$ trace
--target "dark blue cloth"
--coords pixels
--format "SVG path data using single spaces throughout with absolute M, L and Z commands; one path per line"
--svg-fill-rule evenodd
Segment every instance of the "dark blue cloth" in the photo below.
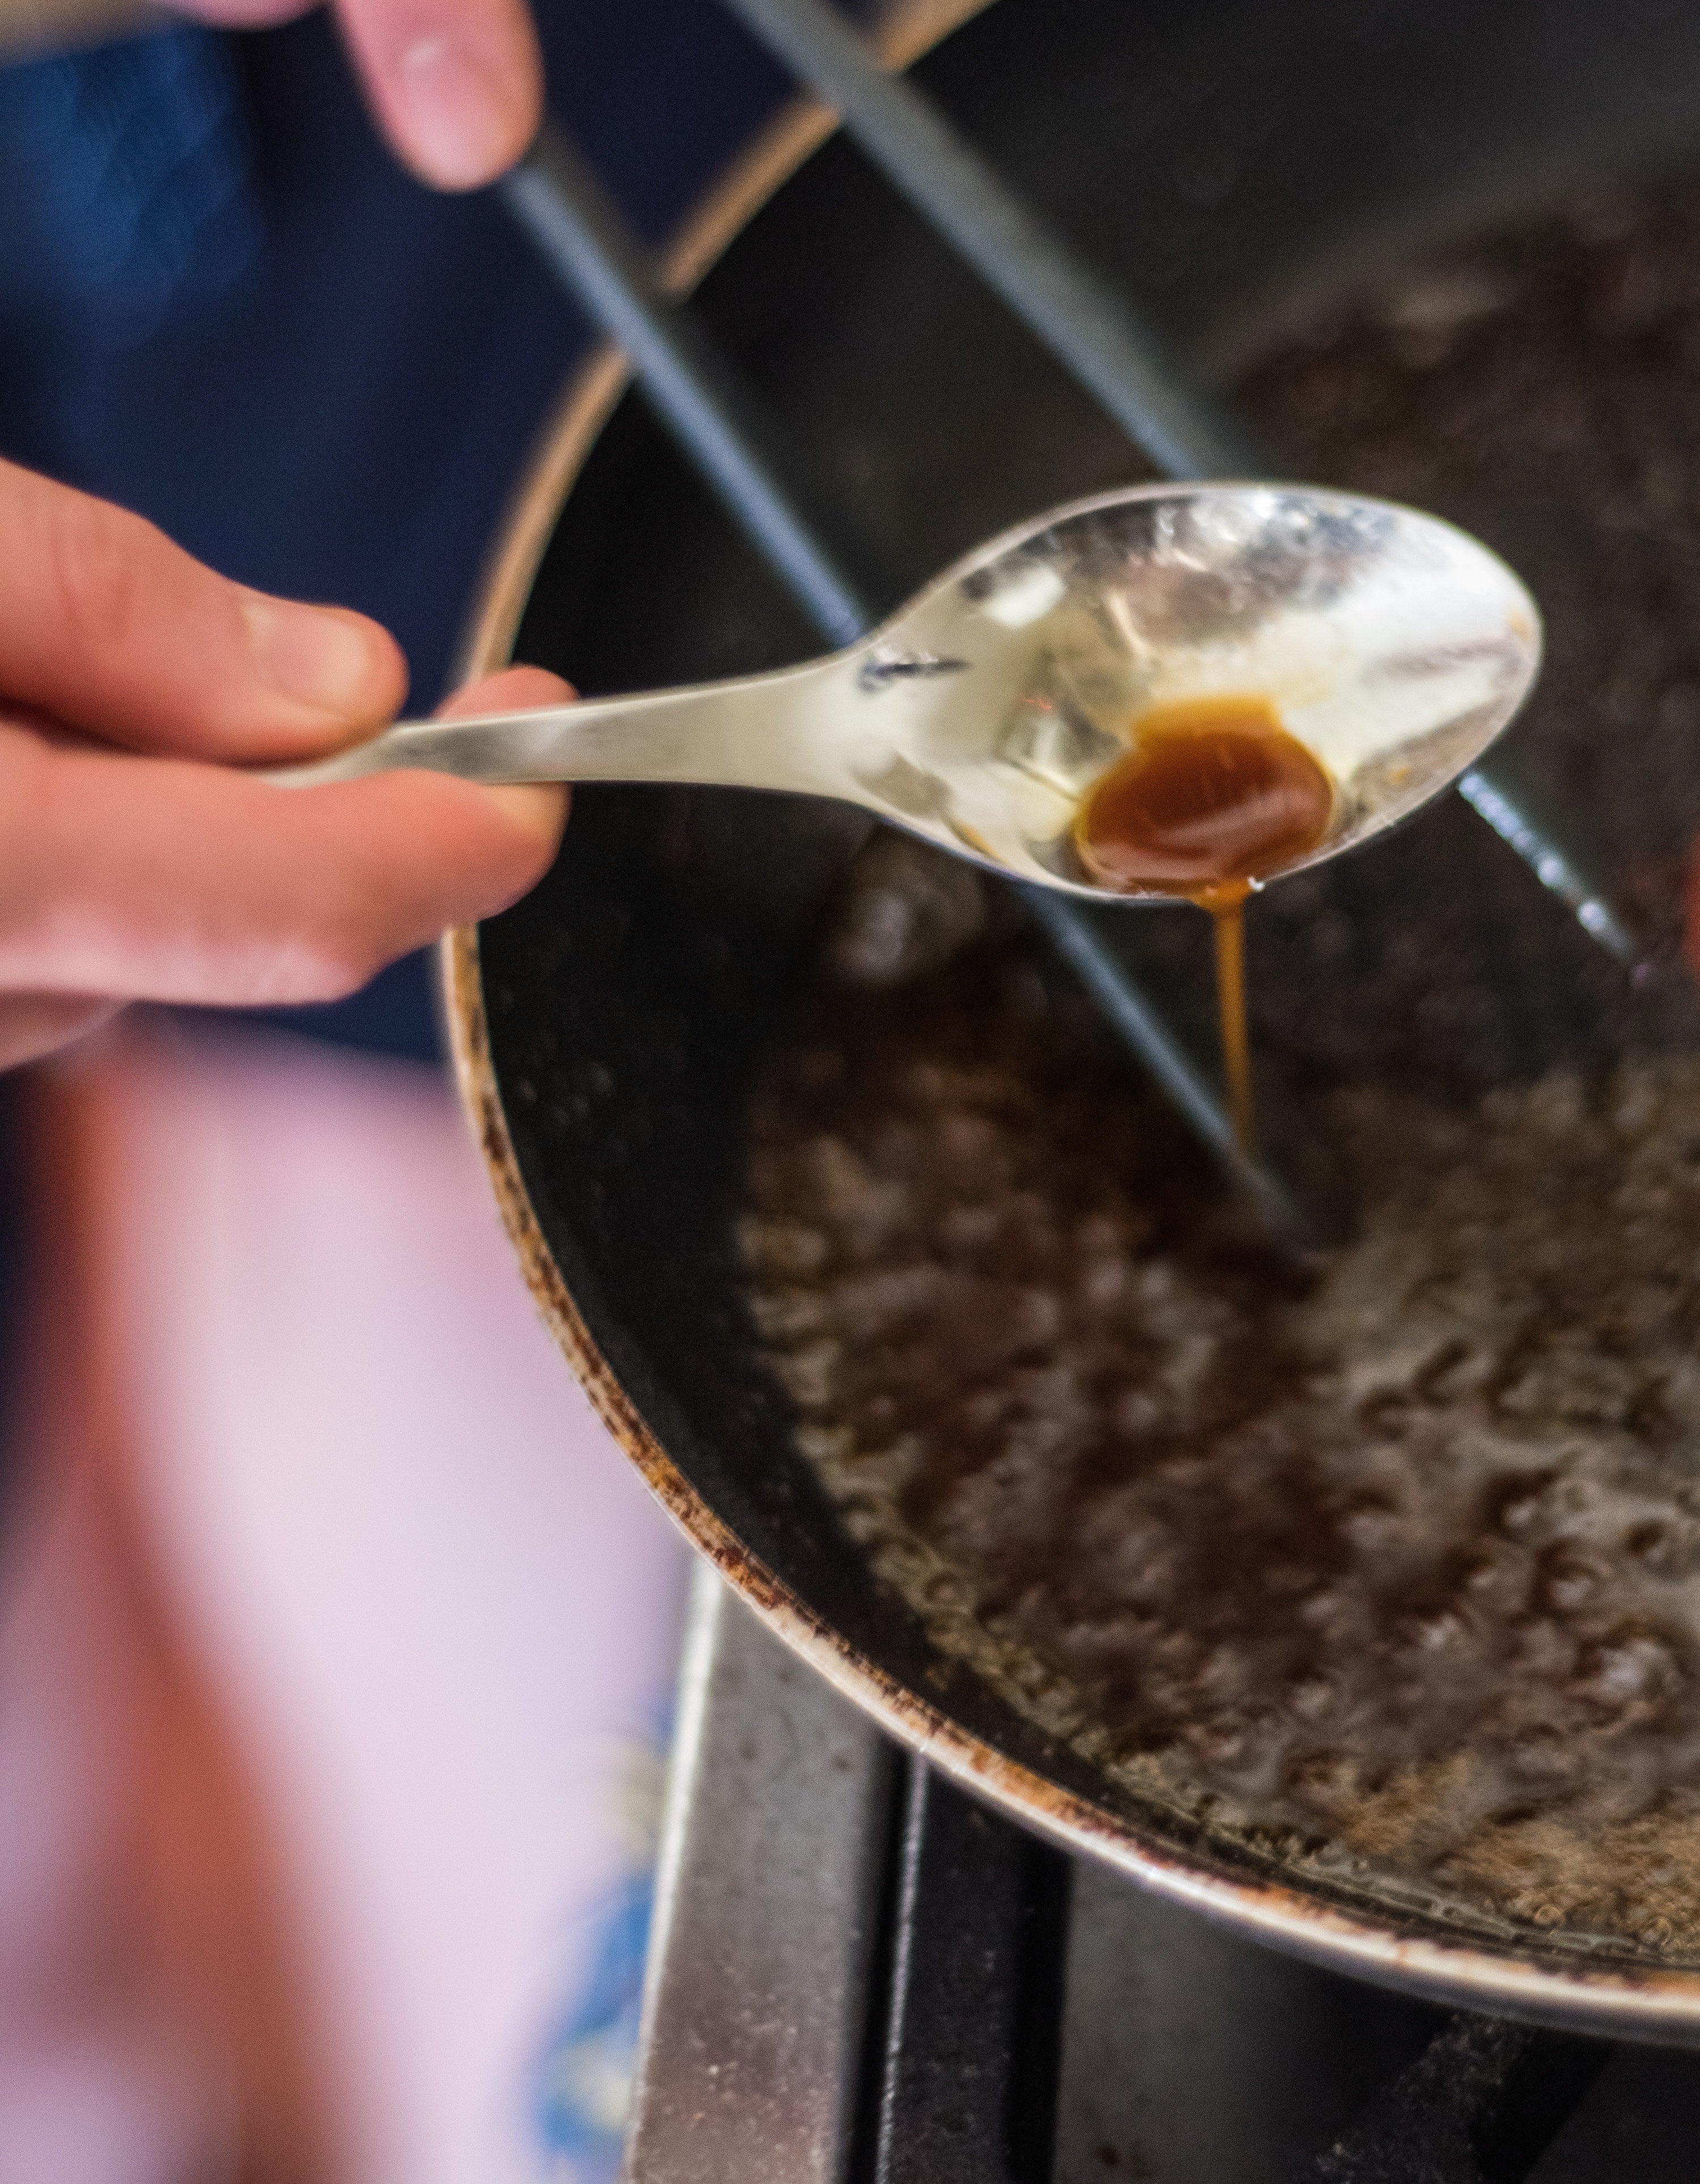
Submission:
M 184 30 L 0 70 L 0 337 L 12 351 L 40 359 L 95 346 L 113 352 L 146 338 L 182 301 L 230 286 L 250 269 L 259 244 L 259 222 L 252 173 L 252 143 L 241 73 L 225 39 Z
M 30 205 L 38 236 L 58 220 L 66 242 L 58 300 L 44 292 L 39 249 L 31 260 L 35 309 L 0 313 L 0 452 L 140 510 L 212 565 L 254 586 L 360 607 L 393 630 L 409 655 L 415 709 L 438 699 L 501 511 L 588 330 L 545 275 L 492 192 L 443 198 L 410 181 L 376 140 L 329 20 L 320 14 L 281 31 L 227 40 L 189 29 L 146 42 L 153 62 L 178 47 L 180 159 L 164 142 L 106 179 L 118 205 L 92 187 L 87 120 L 122 99 L 122 48 L 32 66 L 55 71 L 63 150 L 56 182 L 50 132 L 34 128 L 29 155 L 59 195 Z M 785 81 L 713 0 L 544 0 L 539 14 L 552 100 L 640 226 L 659 238 L 783 95 Z M 351 1004 L 276 1015 L 318 1035 L 409 1054 L 437 1051 L 426 974 L 415 961 Z M 205 257 L 185 265 L 145 240 L 192 232 L 198 205 Z M 0 122 L 20 105 L 30 70 L 0 71 Z M 24 258 L 15 169 L 0 220 Z M 222 124 L 213 113 L 221 79 L 238 95 Z M 92 277 L 105 251 L 109 288 Z M 137 307 L 150 282 L 164 300 Z M 128 231 L 131 254 L 108 246 Z

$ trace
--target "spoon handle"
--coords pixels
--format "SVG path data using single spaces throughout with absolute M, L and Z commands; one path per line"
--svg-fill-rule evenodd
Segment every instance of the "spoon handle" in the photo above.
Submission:
M 824 778 L 816 738 L 805 732 L 828 672 L 843 666 L 837 658 L 763 676 L 527 710 L 437 721 L 399 722 L 369 740 L 320 761 L 268 772 L 261 777 L 280 788 L 310 788 L 397 770 L 428 770 L 489 784 L 562 781 L 672 782 L 836 793 Z

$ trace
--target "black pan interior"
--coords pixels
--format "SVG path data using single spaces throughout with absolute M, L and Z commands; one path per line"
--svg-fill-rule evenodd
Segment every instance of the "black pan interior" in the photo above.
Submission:
M 922 64 L 919 76 L 1010 176 L 1160 320 L 1205 371 L 1236 370 L 1329 295 L 1484 221 L 1560 197 L 1583 178 L 1700 160 L 1700 14 L 1647 2 L 1604 11 L 1581 0 L 1307 0 L 1240 6 L 1213 0 L 999 0 Z M 1010 1755 L 1122 1810 L 1129 1800 L 930 1646 L 909 1611 L 878 1590 L 788 1438 L 785 1402 L 755 1357 L 738 1299 L 733 1248 L 744 1086 L 811 957 L 827 889 L 857 829 L 829 807 L 744 794 L 582 790 L 557 869 L 526 903 L 482 928 L 479 945 L 494 1067 L 530 1202 L 591 1334 L 649 1426 L 705 1502 L 794 1592 L 872 1660 Z M 735 244 L 700 292 L 705 314 L 902 573 L 917 582 L 982 537 L 1045 504 L 1144 474 L 1118 432 L 844 144 L 817 155 Z M 1685 1004 L 1632 1004 L 1609 966 L 1454 800 L 1368 855 L 1340 863 L 1264 932 L 1260 978 L 1297 1074 L 1363 1057 L 1474 1084 L 1641 1038 L 1690 1037 Z M 763 668 L 816 650 L 808 627 L 631 397 L 603 432 L 562 513 L 527 607 L 516 651 L 600 693 Z M 1206 1039 L 1201 936 L 1166 912 L 1105 913 L 1173 1012 Z M 1356 1056 L 1333 1052 L 1308 1010 L 1305 925 L 1326 914 L 1352 936 L 1335 975 L 1360 992 Z M 1485 495 L 1468 514 L 1544 589 L 1575 588 L 1563 542 Z M 1421 1022 L 1383 975 L 1413 934 L 1448 971 L 1454 1002 Z M 1522 738 L 1519 762 L 1563 790 L 1537 719 Z M 1690 815 L 1653 794 L 1673 841 Z

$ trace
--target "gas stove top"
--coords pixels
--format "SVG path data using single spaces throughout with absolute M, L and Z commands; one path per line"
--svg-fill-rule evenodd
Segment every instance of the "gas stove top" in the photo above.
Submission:
M 1444 2008 L 1384 1992 L 1257 1947 L 1092 1864 L 1067 1859 L 976 1805 L 881 1735 L 784 1649 L 704 1569 L 694 1602 L 625 2176 L 630 2184 L 1690 2184 L 1700 2170 L 1700 2053 L 1606 2043 Z

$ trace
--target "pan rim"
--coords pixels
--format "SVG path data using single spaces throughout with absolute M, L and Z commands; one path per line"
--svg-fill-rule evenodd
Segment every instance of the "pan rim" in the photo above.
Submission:
M 1589 1957 L 1580 1949 L 1414 1931 L 1289 1881 L 1233 1872 L 1044 1777 L 973 1734 L 847 1642 L 744 1546 L 700 1496 L 652 1434 L 594 1340 L 552 1255 L 527 1191 L 492 1062 L 476 926 L 445 933 L 438 954 L 441 1004 L 456 1084 L 505 1228 L 540 1316 L 604 1424 L 674 1523 L 782 1641 L 893 1737 L 967 1791 L 1055 1842 L 1260 1941 L 1340 1972 L 1456 2005 L 1647 2042 L 1700 2047 L 1700 1970 Z M 509 663 L 527 602 L 563 504 L 632 376 L 620 352 L 602 344 L 571 376 L 499 526 L 459 659 L 458 680 L 493 672 Z M 660 262 L 665 286 L 687 293 L 838 125 L 830 108 L 801 98 L 784 107 L 688 216 Z M 888 65 L 903 68 L 991 4 L 989 0 L 911 0 L 884 25 L 879 43 Z

